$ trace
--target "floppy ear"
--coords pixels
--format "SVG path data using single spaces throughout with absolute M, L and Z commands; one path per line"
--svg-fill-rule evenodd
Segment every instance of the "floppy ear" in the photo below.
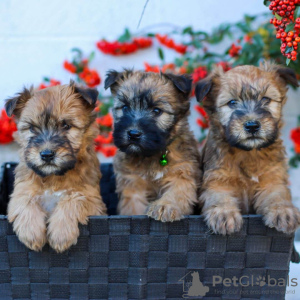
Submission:
M 106 89 L 110 88 L 113 95 L 114 94 L 115 94 L 117 90 L 117 86 L 119 85 L 120 81 L 123 81 L 124 79 L 129 77 L 133 72 L 133 70 L 129 70 L 125 69 L 124 70 L 123 72 L 118 72 L 114 70 L 109 70 L 106 75 L 105 83 L 104 84 L 104 88 Z
M 85 100 L 88 105 L 94 108 L 98 97 L 99 92 L 94 88 L 89 88 L 77 86 L 73 80 L 70 80 L 70 84 L 69 85 L 74 88 L 74 93 L 78 93 L 81 97 L 84 101 Z
M 212 93 L 213 89 L 214 88 L 219 86 L 220 84 L 220 78 L 224 73 L 224 69 L 220 66 L 215 66 L 212 71 L 210 75 L 207 77 L 198 82 L 195 89 L 195 93 L 197 101 L 199 102 L 203 101 L 204 98 Z M 214 99 L 209 99 L 208 103 L 209 102 L 213 103 Z
M 208 78 L 206 78 L 198 82 L 195 89 L 195 95 L 198 102 L 202 102 L 205 97 L 207 96 L 210 91 L 212 87 L 212 78 L 210 77 Z
M 106 75 L 105 83 L 104 84 L 104 88 L 107 89 L 111 87 L 111 86 L 117 82 L 117 80 L 121 75 L 122 74 L 114 70 L 109 70 Z
M 188 75 L 177 75 L 170 73 L 164 73 L 164 76 L 171 80 L 177 89 L 185 94 L 189 94 L 191 92 L 192 84 L 192 80 L 190 76 Z
M 299 87 L 299 84 L 297 79 L 296 74 L 292 69 L 284 67 L 279 67 L 277 70 L 277 74 L 287 83 L 285 84 L 290 84 L 295 87 Z
M 24 90 L 18 94 L 14 97 L 7 99 L 5 105 L 5 109 L 8 116 L 10 116 L 15 115 L 18 119 L 20 115 L 22 110 L 25 106 L 26 102 L 32 97 L 32 92 L 33 88 L 32 86 L 29 90 L 26 88 L 22 89 Z
M 296 87 L 298 87 L 299 86 L 297 78 L 295 73 L 292 69 L 278 65 L 271 61 L 262 61 L 259 66 L 259 68 L 265 71 L 270 72 L 277 73 L 281 79 L 283 79 L 286 84 L 290 84 Z

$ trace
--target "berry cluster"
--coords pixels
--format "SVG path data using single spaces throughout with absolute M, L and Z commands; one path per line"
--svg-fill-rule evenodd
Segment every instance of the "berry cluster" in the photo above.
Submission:
M 281 40 L 281 53 L 288 59 L 295 61 L 297 58 L 297 54 L 298 44 L 300 41 L 299 33 L 300 31 L 300 18 L 296 16 L 295 12 L 298 4 L 300 4 L 300 0 L 275 0 L 270 2 L 269 9 L 273 11 L 274 18 L 270 19 L 270 23 L 273 24 L 277 31 L 276 38 Z
M 79 78 L 83 80 L 88 87 L 94 87 L 100 84 L 101 83 L 101 79 L 97 71 L 96 70 L 92 70 L 87 67 L 86 66 L 80 74 L 79 73 Z
M 9 143 L 13 141 L 13 134 L 17 129 L 16 123 L 14 122 L 13 118 L 7 116 L 6 112 L 4 109 L 1 111 L 0 118 L 0 144 L 5 144 Z
M 100 41 L 96 44 L 99 50 L 106 54 L 110 54 L 115 56 L 134 53 L 135 52 L 140 49 L 144 49 L 150 47 L 152 44 L 152 38 L 139 37 L 137 38 L 133 38 L 132 41 L 126 42 L 118 42 L 120 41 L 109 42 L 105 40 Z
M 89 61 L 88 59 L 81 59 L 75 58 L 72 63 L 68 62 L 69 61 L 64 61 L 63 65 L 65 69 L 71 73 L 76 74 L 77 74 L 80 80 L 84 81 L 86 85 L 90 87 L 94 87 L 100 84 L 101 83 L 101 79 L 97 71 L 93 70 L 88 67 Z
M 48 87 L 59 85 L 62 83 L 59 81 L 54 79 L 44 78 L 42 83 L 40 84 L 38 88 L 39 90 L 44 89 Z
M 292 128 L 291 134 L 291 138 L 294 144 L 295 153 L 298 154 L 300 154 L 300 127 L 298 127 L 293 129 Z
M 239 51 L 243 48 L 240 46 L 238 46 L 233 43 L 230 48 L 229 47 L 228 54 L 232 57 L 237 57 L 239 55 Z
M 160 43 L 168 48 L 173 49 L 177 52 L 181 54 L 185 54 L 187 49 L 187 46 L 182 44 L 176 44 L 173 39 L 169 38 L 167 35 L 163 35 L 157 34 L 155 36 Z

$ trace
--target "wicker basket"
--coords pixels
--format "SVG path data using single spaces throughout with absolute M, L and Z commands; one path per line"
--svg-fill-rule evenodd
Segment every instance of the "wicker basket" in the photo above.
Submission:
M 285 235 L 263 225 L 261 216 L 244 216 L 244 225 L 242 231 L 231 236 L 224 236 L 211 234 L 201 216 L 189 216 L 180 222 L 166 223 L 157 222 L 144 216 L 124 217 L 120 216 L 100 217 L 91 217 L 88 225 L 80 227 L 80 237 L 77 244 L 63 254 L 56 254 L 47 244 L 41 252 L 32 252 L 19 242 L 5 216 L 0 216 L 0 299 L 180 299 L 184 298 L 202 299 L 200 295 L 194 297 L 189 295 L 191 287 L 207 287 L 202 291 L 203 299 L 284 299 L 286 286 L 259 284 L 269 277 L 275 280 L 280 278 L 287 279 L 293 246 L 293 236 Z M 101 183 L 102 193 L 110 213 L 115 213 L 117 198 L 114 192 L 114 179 L 111 165 L 102 164 L 103 179 Z M 3 166 L 1 189 L 2 210 L 12 188 L 14 163 Z M 240 281 L 236 286 L 226 286 L 218 282 L 226 278 L 232 279 L 235 275 Z

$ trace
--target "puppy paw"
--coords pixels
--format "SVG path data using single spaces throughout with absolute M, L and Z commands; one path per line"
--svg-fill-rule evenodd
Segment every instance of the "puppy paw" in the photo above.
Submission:
M 219 207 L 215 207 L 210 209 L 205 212 L 205 218 L 209 227 L 213 230 L 214 233 L 223 235 L 230 234 L 240 231 L 242 227 L 243 223 L 242 215 L 238 209 L 234 207 L 230 208 Z
M 24 245 L 32 250 L 37 251 L 41 251 L 47 240 L 46 235 L 46 224 L 45 220 L 44 215 L 39 214 L 29 217 L 28 211 L 23 211 L 23 213 L 17 216 L 14 221 L 13 225 L 13 229 L 19 239 Z
M 270 227 L 288 234 L 295 232 L 300 223 L 300 214 L 298 209 L 291 205 L 292 206 L 288 206 L 270 207 L 267 213 L 264 217 L 265 224 Z
M 49 223 L 48 228 L 48 241 L 50 245 L 55 251 L 59 253 L 63 252 L 71 247 L 71 246 L 76 244 L 78 239 L 79 233 L 78 223 L 73 221 L 72 222 L 65 220 L 55 221 L 55 219 L 51 219 Z
M 149 205 L 146 211 L 146 214 L 150 217 L 155 219 L 156 220 L 164 222 L 171 222 L 179 220 L 183 218 L 184 217 L 181 210 L 176 205 L 169 203 L 165 203 L 164 201 L 158 200 Z

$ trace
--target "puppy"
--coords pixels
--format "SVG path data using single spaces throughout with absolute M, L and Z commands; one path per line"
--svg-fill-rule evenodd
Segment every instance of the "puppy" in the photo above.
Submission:
M 189 108 L 189 94 L 191 90 L 191 81 L 188 77 L 169 74 L 146 73 L 139 71 L 134 72 L 126 70 L 123 72 L 109 71 L 105 83 L 105 88 L 110 87 L 115 99 L 113 111 L 114 121 L 114 140 L 118 150 L 114 160 L 114 169 L 116 174 L 117 190 L 119 197 L 119 203 L 118 210 L 121 215 L 137 215 L 146 214 L 153 218 L 164 222 L 178 220 L 187 214 L 191 214 L 194 206 L 197 201 L 197 192 L 200 180 L 199 156 L 196 142 L 189 128 L 188 122 Z
M 209 226 L 215 233 L 224 234 L 230 234 L 240 230 L 243 222 L 241 214 L 253 213 L 262 214 L 266 225 L 286 233 L 290 233 L 296 230 L 300 220 L 299 212 L 292 204 L 290 191 L 288 187 L 288 178 L 285 151 L 280 135 L 280 131 L 282 127 L 282 108 L 286 101 L 287 83 L 298 86 L 295 74 L 292 70 L 270 63 L 264 63 L 260 67 L 248 66 L 239 66 L 225 73 L 220 69 L 216 69 L 210 76 L 199 83 L 196 88 L 196 96 L 199 101 L 203 101 L 203 105 L 209 116 L 210 126 L 206 144 L 203 151 L 203 179 L 200 200 L 202 211 Z
M 97 90 L 78 87 L 72 81 L 70 85 L 56 86 L 38 91 L 25 89 L 15 97 L 7 100 L 5 107 L 8 115 L 15 115 L 18 129 L 18 140 L 21 146 L 20 155 L 20 162 L 16 169 L 14 189 L 8 207 L 8 220 L 13 223 L 13 228 L 22 243 L 31 249 L 37 251 L 41 250 L 47 240 L 52 248 L 58 252 L 62 252 L 77 242 L 79 232 L 78 223 L 86 224 L 90 215 L 103 215 L 107 211 L 100 195 L 99 184 L 100 178 L 99 163 L 94 150 L 93 140 L 96 132 L 94 125 L 95 118 L 93 111 L 98 94 Z

